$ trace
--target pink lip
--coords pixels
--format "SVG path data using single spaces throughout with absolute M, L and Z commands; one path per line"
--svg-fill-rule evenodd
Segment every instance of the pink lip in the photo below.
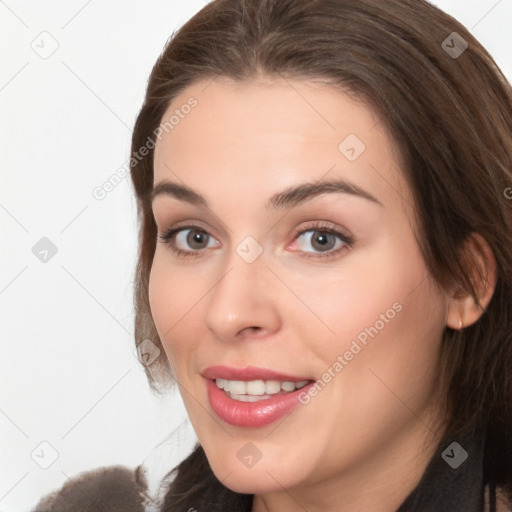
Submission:
M 223 378 L 221 379 L 246 381 L 253 380 L 272 380 L 298 382 L 306 380 L 313 380 L 312 377 L 303 376 L 299 377 L 285 374 L 262 368 L 248 366 L 244 368 L 237 368 L 225 366 L 212 366 L 205 369 L 202 374 L 205 378 L 210 379 Z
M 314 381 L 293 392 L 275 396 L 255 402 L 244 402 L 235 400 L 229 397 L 224 390 L 220 389 L 213 380 L 219 378 L 231 380 L 273 380 L 297 382 L 305 380 L 313 380 L 307 378 L 288 375 L 260 368 L 250 367 L 239 369 L 222 366 L 214 366 L 204 370 L 203 375 L 206 379 L 207 392 L 211 408 L 220 419 L 231 425 L 243 427 L 260 427 L 270 424 L 286 415 L 299 404 L 299 394 L 307 392 L 310 386 L 314 385 Z

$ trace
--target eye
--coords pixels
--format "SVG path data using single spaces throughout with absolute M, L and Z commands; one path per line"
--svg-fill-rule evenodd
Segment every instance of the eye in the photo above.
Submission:
M 309 225 L 309 229 L 304 229 L 297 234 L 294 243 L 299 245 L 299 251 L 306 253 L 306 258 L 320 258 L 333 257 L 343 250 L 349 248 L 354 244 L 354 240 L 329 224 L 323 223 L 319 224 Z M 313 248 L 313 252 L 308 250 L 308 246 Z
M 160 241 L 170 246 L 173 253 L 180 257 L 184 257 L 197 256 L 207 248 L 218 246 L 219 242 L 214 239 L 203 229 L 197 226 L 184 226 L 186 227 L 173 228 L 169 230 L 163 235 L 159 235 Z M 209 245 L 210 239 L 213 243 Z

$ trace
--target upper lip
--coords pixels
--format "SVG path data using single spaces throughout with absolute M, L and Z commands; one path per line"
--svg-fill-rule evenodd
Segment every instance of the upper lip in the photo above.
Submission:
M 205 368 L 201 375 L 208 379 L 214 379 L 219 378 L 229 380 L 247 381 L 256 380 L 270 380 L 298 382 L 309 380 L 314 380 L 310 378 L 302 376 L 295 376 L 263 368 L 249 366 L 242 368 L 238 368 L 218 365 Z

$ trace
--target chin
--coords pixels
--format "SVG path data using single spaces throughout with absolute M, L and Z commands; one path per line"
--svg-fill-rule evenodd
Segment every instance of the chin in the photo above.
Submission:
M 209 459 L 210 465 L 214 474 L 221 483 L 231 490 L 238 493 L 253 494 L 258 494 L 282 491 L 283 488 L 290 488 L 300 484 L 301 479 L 301 475 L 290 473 L 290 469 L 281 464 L 271 462 L 265 464 L 263 459 L 259 461 L 251 467 L 246 467 L 235 458 L 236 464 L 233 459 L 211 460 Z
M 234 492 L 246 494 L 264 494 L 281 491 L 283 488 L 289 488 L 290 484 L 288 481 L 278 482 L 265 473 L 258 472 L 258 474 L 254 474 L 249 471 L 243 472 L 237 472 L 233 471 L 228 477 L 221 481 L 221 475 L 214 472 L 216 476 L 223 484 L 225 486 Z
M 281 489 L 274 482 L 274 486 L 272 487 L 252 478 L 239 478 L 239 476 L 230 475 L 230 476 L 226 481 L 222 482 L 226 487 L 233 491 L 237 493 L 248 494 L 258 494 L 269 493 Z

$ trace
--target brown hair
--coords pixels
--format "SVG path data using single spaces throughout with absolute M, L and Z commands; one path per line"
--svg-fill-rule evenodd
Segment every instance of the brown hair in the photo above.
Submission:
M 474 278 L 480 267 L 462 254 L 463 243 L 471 233 L 480 233 L 488 242 L 497 261 L 497 283 L 492 299 L 479 321 L 459 332 L 447 328 L 443 335 L 440 374 L 451 415 L 445 434 L 446 439 L 476 426 L 487 429 L 486 478 L 504 486 L 512 480 L 512 440 L 507 433 L 512 427 L 512 203 L 505 192 L 512 182 L 512 88 L 487 51 L 459 22 L 424 0 L 216 0 L 206 6 L 173 35 L 151 71 L 144 103 L 135 123 L 131 152 L 136 152 L 152 137 L 172 99 L 195 81 L 221 75 L 237 80 L 248 80 L 260 74 L 276 77 L 323 79 L 363 99 L 376 108 L 399 149 L 406 179 L 412 192 L 417 214 L 417 239 L 429 272 L 443 288 L 457 282 L 478 301 Z M 137 344 L 147 337 L 160 346 L 148 303 L 148 282 L 156 241 L 156 228 L 149 200 L 153 184 L 153 150 L 146 157 L 134 162 L 131 173 L 140 219 L 140 250 L 136 276 L 136 309 L 135 330 Z M 196 507 L 202 503 L 197 496 L 218 484 L 208 467 L 201 446 L 179 466 L 171 500 L 174 504 L 191 503 Z M 172 377 L 164 351 L 146 371 L 154 389 Z M 232 492 L 232 506 L 249 511 L 247 498 Z M 469 45 L 459 56 L 448 49 L 461 49 L 459 36 Z

